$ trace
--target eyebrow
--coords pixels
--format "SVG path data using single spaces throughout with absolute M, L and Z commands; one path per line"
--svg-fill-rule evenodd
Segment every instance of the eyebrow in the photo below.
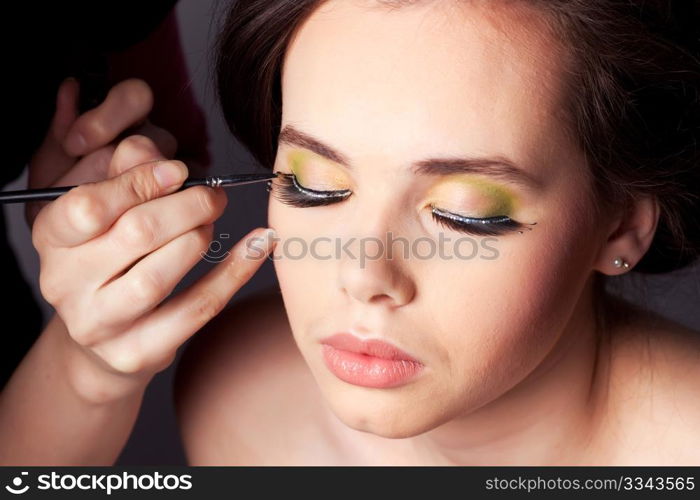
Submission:
M 412 168 L 413 173 L 418 175 L 441 176 L 463 173 L 485 175 L 498 178 L 518 184 L 528 188 L 536 189 L 541 187 L 541 182 L 530 174 L 509 160 L 501 156 L 489 157 L 432 158 L 430 158 L 413 163 Z M 305 148 L 351 170 L 353 168 L 346 156 L 311 135 L 300 130 L 291 125 L 286 125 L 279 135 L 279 143 Z

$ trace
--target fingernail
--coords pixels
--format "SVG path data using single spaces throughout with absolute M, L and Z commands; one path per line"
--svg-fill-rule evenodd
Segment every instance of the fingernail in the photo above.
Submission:
M 186 175 L 186 169 L 182 164 L 169 162 L 159 162 L 154 168 L 154 174 L 159 185 L 163 188 L 167 188 L 180 183 Z

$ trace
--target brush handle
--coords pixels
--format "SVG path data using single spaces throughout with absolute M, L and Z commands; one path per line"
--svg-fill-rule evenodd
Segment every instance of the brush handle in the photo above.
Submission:
M 266 181 L 277 176 L 273 174 L 238 174 L 234 175 L 213 176 L 204 178 L 194 178 L 185 180 L 178 191 L 194 186 L 203 185 L 214 187 L 227 187 Z M 0 192 L 0 203 L 18 203 L 43 200 L 53 200 L 78 186 L 64 186 L 66 187 L 45 188 L 28 190 L 24 190 Z

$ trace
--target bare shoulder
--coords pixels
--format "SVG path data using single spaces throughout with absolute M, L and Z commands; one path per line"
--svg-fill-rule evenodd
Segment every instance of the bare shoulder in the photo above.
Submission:
M 608 437 L 622 452 L 615 453 L 622 465 L 700 465 L 700 333 L 661 315 L 627 304 L 627 320 L 624 327 L 618 328 L 612 341 L 609 384 L 610 415 L 614 416 Z
M 300 446 L 310 433 L 317 432 L 318 388 L 294 341 L 278 289 L 248 296 L 233 303 L 195 335 L 186 347 L 177 368 L 175 383 L 175 403 L 179 426 L 189 463 L 193 465 L 252 465 L 281 464 L 294 461 Z

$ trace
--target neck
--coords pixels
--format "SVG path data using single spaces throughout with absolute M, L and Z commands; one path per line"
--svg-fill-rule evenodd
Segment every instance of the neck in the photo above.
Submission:
M 415 438 L 416 451 L 430 456 L 432 461 L 463 465 L 574 465 L 585 460 L 587 452 L 592 451 L 594 431 L 599 423 L 605 399 L 608 345 L 602 333 L 597 331 L 593 303 L 593 288 L 591 280 L 587 285 L 575 310 L 562 335 L 540 365 L 518 384 L 500 397 L 466 416 L 460 417 Z

